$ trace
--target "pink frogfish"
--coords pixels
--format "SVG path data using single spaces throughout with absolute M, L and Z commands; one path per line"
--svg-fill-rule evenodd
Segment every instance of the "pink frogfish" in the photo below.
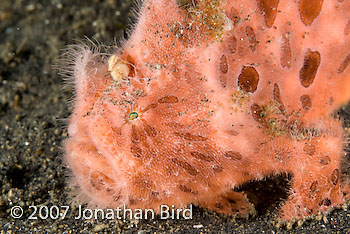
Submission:
M 72 173 L 72 182 L 78 187 L 77 196 L 81 201 L 103 208 L 113 208 L 125 205 L 129 208 L 150 209 L 159 210 L 160 204 L 182 208 L 194 204 L 220 213 L 246 216 L 253 209 L 245 194 L 232 190 L 245 183 L 262 179 L 272 175 L 291 174 L 289 196 L 280 207 L 279 218 L 285 220 L 310 216 L 341 205 L 348 199 L 350 184 L 342 176 L 340 165 L 344 157 L 344 133 L 341 120 L 335 118 L 333 112 L 350 99 L 350 1 L 342 0 L 145 0 L 139 11 L 139 17 L 130 37 L 110 54 L 82 46 L 71 52 L 74 64 L 71 68 L 76 92 L 73 112 L 69 120 L 68 137 L 64 144 L 66 161 Z

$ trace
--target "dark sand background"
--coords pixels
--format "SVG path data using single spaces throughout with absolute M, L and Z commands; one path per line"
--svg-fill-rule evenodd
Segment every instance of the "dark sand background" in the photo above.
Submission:
M 51 65 L 57 64 L 60 52 L 66 45 L 75 43 L 74 39 L 94 38 L 98 41 L 110 45 L 123 36 L 130 22 L 128 18 L 132 16 L 129 8 L 135 3 L 131 0 L 82 0 L 78 1 L 60 0 L 0 0 L 0 187 L 1 191 L 0 204 L 0 234 L 5 233 L 89 233 L 93 232 L 106 233 L 136 233 L 140 234 L 151 233 L 350 233 L 350 212 L 345 207 L 330 213 L 327 217 L 319 216 L 292 226 L 277 228 L 273 225 L 273 214 L 279 200 L 285 196 L 286 178 L 273 178 L 265 182 L 251 183 L 242 187 L 253 197 L 257 198 L 258 215 L 247 220 L 221 216 L 194 206 L 192 220 L 143 220 L 139 221 L 93 220 L 74 220 L 77 210 L 71 207 L 65 219 L 45 219 L 29 220 L 28 217 L 33 210 L 29 206 L 61 206 L 70 204 L 70 199 L 67 195 L 68 188 L 65 183 L 65 169 L 62 163 L 62 140 L 67 137 L 64 120 L 71 114 L 72 106 L 66 101 L 72 98 L 72 89 L 65 86 L 62 78 Z M 11 218 L 10 211 L 13 206 L 21 206 L 24 211 L 22 218 L 17 219 Z M 344 107 L 339 113 L 346 118 L 345 127 L 350 125 L 350 111 Z

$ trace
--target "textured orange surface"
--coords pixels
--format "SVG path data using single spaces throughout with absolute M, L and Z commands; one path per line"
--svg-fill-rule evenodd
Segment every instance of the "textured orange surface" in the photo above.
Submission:
M 344 134 L 340 121 L 334 119 L 330 114 L 350 98 L 350 1 L 323 0 L 238 0 L 234 1 L 212 0 L 183 1 L 147 0 L 142 6 L 138 21 L 130 38 L 116 54 L 130 69 L 130 74 L 120 80 L 113 80 L 108 70 L 108 57 L 83 47 L 75 52 L 74 78 L 77 92 L 74 107 L 69 126 L 69 137 L 65 143 L 65 158 L 73 173 L 73 182 L 79 185 L 79 197 L 99 207 L 116 207 L 125 204 L 130 208 L 152 208 L 157 210 L 161 204 L 183 207 L 191 203 L 203 206 L 219 212 L 246 215 L 250 208 L 245 196 L 231 190 L 243 183 L 282 173 L 292 173 L 290 196 L 281 208 L 280 218 L 287 219 L 305 217 L 341 204 L 345 201 L 349 185 L 340 179 L 340 163 L 344 154 L 343 148 Z

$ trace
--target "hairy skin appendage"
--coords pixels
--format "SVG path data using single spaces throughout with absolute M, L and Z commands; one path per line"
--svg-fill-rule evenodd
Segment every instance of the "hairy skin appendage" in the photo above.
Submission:
M 72 172 L 72 184 L 78 185 L 78 198 L 92 205 L 111 208 L 118 207 L 159 209 L 161 204 L 181 208 L 194 204 L 225 214 L 238 214 L 246 217 L 254 209 L 244 194 L 232 190 L 245 183 L 278 174 L 291 174 L 289 197 L 280 208 L 279 218 L 285 220 L 308 217 L 341 205 L 348 199 L 349 184 L 340 167 L 344 153 L 344 132 L 341 122 L 331 114 L 350 99 L 350 0 L 344 0 L 181 0 L 145 0 L 140 10 L 138 21 L 129 39 L 112 56 L 83 46 L 71 52 L 74 58 L 73 74 L 76 93 L 73 112 L 69 122 L 69 137 L 65 142 L 65 159 Z

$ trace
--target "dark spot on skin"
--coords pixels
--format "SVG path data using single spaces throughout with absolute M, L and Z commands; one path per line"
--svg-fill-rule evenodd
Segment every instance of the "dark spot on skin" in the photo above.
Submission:
M 316 192 L 318 185 L 318 181 L 314 181 L 311 185 L 310 187 L 310 191 L 313 193 Z
M 156 129 L 151 126 L 144 120 L 143 121 L 144 129 L 147 135 L 151 137 L 155 137 L 157 134 L 157 133 Z
M 277 10 L 279 2 L 279 0 L 257 0 L 257 3 L 260 10 L 265 19 L 266 26 L 269 28 L 271 28 L 276 18 L 277 14 Z
M 287 67 L 289 69 L 291 66 L 292 59 L 291 48 L 290 41 L 288 36 L 284 36 L 282 37 L 281 52 L 281 56 L 280 61 L 281 65 L 283 68 Z
M 135 187 L 142 191 L 149 190 L 151 190 L 154 186 L 154 182 L 146 178 L 145 179 L 145 175 L 136 175 L 133 179 L 133 183 Z
M 206 141 L 207 139 L 208 138 L 198 135 L 193 135 L 189 133 L 183 133 L 175 132 L 175 135 L 179 137 L 186 139 L 184 140 L 193 141 Z
M 239 134 L 240 133 L 234 130 L 229 130 L 226 132 L 230 135 L 234 136 L 238 136 Z
M 238 152 L 232 151 L 228 151 L 226 152 L 225 152 L 224 156 L 230 159 L 235 160 L 237 161 L 242 159 L 243 158 L 241 154 Z
M 304 152 L 311 156 L 315 153 L 316 149 L 314 145 L 309 143 L 309 144 L 304 145 L 303 150 Z
M 237 39 L 233 34 L 232 37 L 231 35 L 227 41 L 227 45 L 228 49 L 232 54 L 236 53 L 237 47 Z
M 151 194 L 152 198 L 157 199 L 158 201 L 160 193 L 156 191 L 152 191 Z
M 129 200 L 129 204 L 132 205 L 136 205 L 137 204 L 136 200 L 132 197 L 130 197 Z
M 344 30 L 344 35 L 347 36 L 350 34 L 350 18 L 347 22 L 347 23 Z
M 337 185 L 339 178 L 339 169 L 335 169 L 332 173 L 330 178 L 332 183 L 335 185 Z
M 251 106 L 251 110 L 252 116 L 254 120 L 259 122 L 263 122 L 263 117 L 262 112 L 263 112 L 262 108 L 258 105 L 257 104 L 254 104 Z
M 214 172 L 217 173 L 221 173 L 224 169 L 222 166 L 218 165 L 213 165 L 212 167 Z
M 175 96 L 165 96 L 163 97 L 157 101 L 160 103 L 178 103 L 178 98 Z
M 330 97 L 328 103 L 329 101 L 329 105 L 333 105 L 334 100 L 332 96 Z
M 324 0 L 301 0 L 299 3 L 299 11 L 302 22 L 307 26 L 310 26 L 316 18 L 320 13 L 322 7 L 323 1 Z
M 222 87 L 225 88 L 227 84 L 227 78 L 225 74 L 220 74 L 219 76 L 219 80 Z
M 194 151 L 190 153 L 192 154 L 191 155 L 196 158 L 200 160 L 201 160 L 209 162 L 214 161 L 214 157 L 211 155 L 198 152 Z
M 317 51 L 311 51 L 309 48 L 305 54 L 303 67 L 301 68 L 299 76 L 301 84 L 306 88 L 308 88 L 313 82 L 316 76 L 321 60 L 321 56 L 319 52 Z
M 137 158 L 141 158 L 142 156 L 142 149 L 138 147 L 135 145 L 134 145 L 130 147 L 130 150 L 133 156 Z
M 118 135 L 121 135 L 122 133 L 122 131 L 120 127 L 114 127 L 112 126 L 111 128 L 113 132 L 114 133 Z
M 328 165 L 329 164 L 331 160 L 330 160 L 329 156 L 322 156 L 320 159 L 320 164 L 324 165 Z
M 156 103 L 152 103 L 154 104 L 151 104 L 146 107 L 142 110 L 143 113 L 148 111 L 149 110 L 157 107 L 159 105 Z
M 228 66 L 227 59 L 225 55 L 221 55 L 223 56 L 220 59 L 219 67 L 220 67 L 221 74 L 219 75 L 220 83 L 223 87 L 226 87 L 227 79 L 226 75 L 228 71 Z
M 220 57 L 220 71 L 225 74 L 228 72 L 228 66 L 227 59 L 225 55 L 222 55 L 221 59 Z
M 343 73 L 350 63 L 350 55 L 349 53 L 340 65 L 337 71 L 338 75 L 339 74 Z
M 140 142 L 140 138 L 138 130 L 134 124 L 132 124 L 131 133 L 131 140 L 134 144 L 138 144 Z
M 257 42 L 255 33 L 252 27 L 248 26 L 246 28 L 246 35 L 247 35 L 250 46 L 248 47 L 250 48 L 253 53 L 256 49 Z
M 179 189 L 184 192 L 187 193 L 192 193 L 192 190 L 186 186 L 184 185 L 179 185 Z
M 240 89 L 245 91 L 248 92 L 254 93 L 257 89 L 257 88 L 259 81 L 259 75 L 255 68 L 253 67 L 247 66 L 243 66 L 243 67 L 240 74 L 238 78 L 238 85 Z
M 101 187 L 98 181 L 97 181 L 90 179 L 90 185 L 98 191 L 102 190 L 101 189 Z
M 181 129 L 185 127 L 184 124 L 175 122 L 171 122 L 167 123 L 164 123 L 164 125 L 169 127 Z
M 274 100 L 278 103 L 278 107 L 281 112 L 284 113 L 285 113 L 285 108 L 280 95 L 280 91 L 279 87 L 277 83 L 274 84 L 273 94 Z
M 90 182 L 91 186 L 95 188 L 95 189 L 100 191 L 104 185 L 109 185 L 113 184 L 114 181 L 104 174 L 100 172 L 96 171 L 94 172 L 92 172 L 90 176 Z
M 193 166 L 188 163 L 183 161 L 176 158 L 174 158 L 173 157 L 172 162 L 186 170 L 189 174 L 195 176 L 199 174 L 199 173 Z
M 303 95 L 300 97 L 300 101 L 302 106 L 304 110 L 309 110 L 311 108 L 312 104 L 312 103 L 311 99 L 309 95 Z
M 114 201 L 118 201 L 119 200 L 121 196 L 119 195 L 114 195 L 113 198 Z

